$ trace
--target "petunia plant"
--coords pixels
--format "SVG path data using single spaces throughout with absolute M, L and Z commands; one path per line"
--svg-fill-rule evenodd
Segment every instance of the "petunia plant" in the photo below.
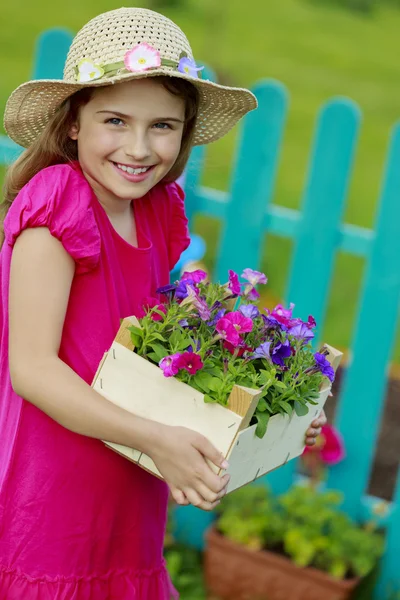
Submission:
M 315 405 L 323 379 L 334 380 L 334 371 L 326 357 L 326 350 L 314 354 L 310 343 L 314 336 L 315 320 L 310 316 L 307 321 L 292 317 L 294 305 L 286 309 L 280 305 L 271 310 L 258 308 L 259 294 L 255 286 L 268 283 L 265 274 L 246 268 L 240 277 L 231 270 L 226 284 L 208 282 L 205 271 L 184 272 L 179 281 L 157 290 L 158 298 L 145 298 L 139 319 L 140 327 L 130 327 L 136 353 L 160 367 L 166 377 L 174 377 L 203 393 L 205 401 L 226 406 L 234 384 L 262 391 L 252 423 L 257 423 L 256 435 L 264 437 L 270 417 L 277 414 L 292 414 L 294 410 L 299 416 L 307 415 L 310 403 Z

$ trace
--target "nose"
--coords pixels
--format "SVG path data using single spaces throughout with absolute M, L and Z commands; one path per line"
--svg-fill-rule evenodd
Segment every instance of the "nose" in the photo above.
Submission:
M 149 157 L 151 153 L 149 138 L 146 131 L 136 128 L 135 131 L 131 131 L 129 137 L 125 146 L 125 151 L 126 155 L 136 161 L 142 161 Z

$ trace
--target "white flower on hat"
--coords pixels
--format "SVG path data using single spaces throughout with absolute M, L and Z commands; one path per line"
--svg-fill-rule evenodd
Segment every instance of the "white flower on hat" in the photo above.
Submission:
M 140 43 L 132 49 L 127 51 L 124 57 L 124 62 L 126 69 L 133 72 L 142 71 L 152 68 L 159 67 L 161 64 L 161 59 L 159 51 L 158 51 L 147 43 Z
M 77 68 L 78 70 L 77 81 L 85 83 L 94 80 L 101 78 L 104 74 L 104 70 L 100 66 L 95 64 L 92 60 L 88 59 L 83 59 L 78 63 Z

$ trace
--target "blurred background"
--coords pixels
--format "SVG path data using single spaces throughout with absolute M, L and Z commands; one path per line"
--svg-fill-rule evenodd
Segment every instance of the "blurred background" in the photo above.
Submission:
M 381 189 L 390 133 L 400 116 L 400 0 L 253 0 L 252 4 L 237 0 L 136 0 L 135 5 L 160 11 L 175 21 L 187 34 L 198 63 L 210 66 L 215 72 L 217 81 L 226 85 L 252 88 L 259 80 L 272 79 L 284 84 L 289 96 L 289 106 L 272 203 L 295 210 L 301 207 L 317 116 L 322 104 L 334 97 L 351 98 L 361 110 L 362 121 L 343 222 L 373 229 Z M 51 0 L 13 0 L 0 6 L 0 112 L 4 112 L 5 103 L 12 90 L 32 76 L 35 44 L 40 33 L 49 28 L 62 27 L 74 33 L 91 18 L 105 11 L 120 7 L 120 1 L 93 0 L 58 2 Z M 366 265 L 366 259 L 339 251 L 336 256 L 326 316 L 321 337 L 344 352 L 348 361 Z M 393 498 L 400 451 L 400 333 L 395 319 L 392 328 L 397 328 L 395 346 L 388 365 L 387 397 L 380 429 L 380 439 L 366 492 L 389 501 Z M 265 245 L 260 268 L 269 278 L 267 291 L 262 299 L 265 306 L 272 306 L 285 298 L 293 240 L 270 234 Z M 202 185 L 219 190 L 229 190 L 239 133 L 238 127 L 223 139 L 207 147 Z M 222 224 L 217 218 L 196 214 L 191 229 L 206 241 L 205 265 L 212 271 L 217 261 Z M 182 599 L 204 598 L 199 577 L 179 584 L 191 588 Z M 182 555 L 172 552 L 171 564 L 177 578 L 181 577 Z M 352 426 L 356 437 L 359 412 L 348 415 L 348 437 Z M 183 569 L 195 573 L 196 556 Z M 328 413 L 333 420 L 335 403 L 331 403 Z M 379 327 L 379 313 L 370 330 Z M 337 391 L 343 376 L 343 370 L 338 376 Z M 4 176 L 4 166 L 0 166 L 0 182 Z M 360 411 L 361 400 L 355 404 Z M 387 600 L 383 594 L 378 600 Z

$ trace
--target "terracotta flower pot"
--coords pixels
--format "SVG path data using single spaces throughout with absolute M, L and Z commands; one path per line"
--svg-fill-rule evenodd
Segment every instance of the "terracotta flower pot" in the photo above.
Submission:
M 207 544 L 205 554 L 205 578 L 208 591 L 222 600 L 345 600 L 350 598 L 352 592 L 359 582 L 358 578 L 347 580 L 338 580 L 323 572 L 313 568 L 300 568 L 287 558 L 268 551 L 253 551 L 226 538 L 217 532 L 214 527 L 207 532 Z

